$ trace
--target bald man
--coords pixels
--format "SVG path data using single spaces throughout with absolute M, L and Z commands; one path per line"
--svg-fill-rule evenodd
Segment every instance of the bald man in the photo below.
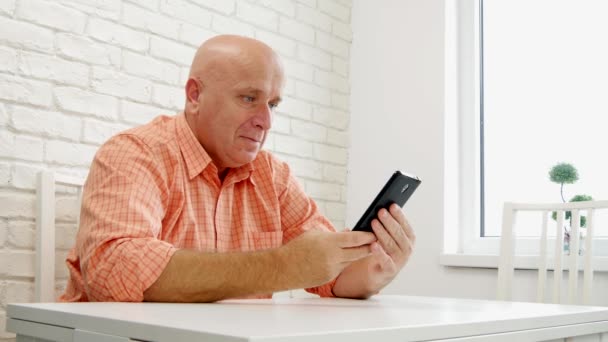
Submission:
M 273 292 L 301 288 L 321 296 L 367 298 L 388 284 L 405 264 L 412 250 L 414 235 L 399 207 L 382 210 L 372 225 L 375 234 L 363 232 L 337 232 L 302 189 L 286 164 L 261 149 L 271 127 L 273 110 L 280 103 L 284 82 L 284 73 L 280 60 L 270 47 L 254 39 L 228 35 L 215 37 L 205 42 L 196 52 L 185 89 L 186 99 L 184 111 L 176 116 L 161 116 L 146 125 L 123 132 L 113 137 L 100 148 L 93 161 L 84 189 L 80 225 L 75 245 L 66 261 L 71 276 L 61 301 L 142 301 L 207 302 L 230 298 L 269 298 Z

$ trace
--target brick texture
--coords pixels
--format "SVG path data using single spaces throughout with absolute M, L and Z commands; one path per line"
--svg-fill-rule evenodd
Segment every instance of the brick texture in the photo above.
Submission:
M 344 224 L 349 115 L 349 61 L 352 32 L 350 27 L 351 5 L 349 0 L 103 0 L 1 0 L 0 6 L 0 340 L 12 339 L 14 335 L 4 330 L 6 303 L 33 300 L 33 285 L 35 234 L 35 195 L 36 175 L 40 170 L 49 169 L 68 174 L 84 176 L 99 145 L 118 132 L 147 122 L 159 114 L 175 114 L 182 109 L 184 102 L 183 86 L 187 80 L 189 64 L 199 43 L 217 34 L 234 33 L 254 37 L 272 46 L 282 56 L 287 77 L 283 101 L 276 110 L 273 128 L 266 147 L 288 162 L 304 187 L 338 228 L 342 229 Z M 67 274 L 62 259 L 74 241 L 78 208 L 74 190 L 57 186 L 57 292 L 61 292 Z

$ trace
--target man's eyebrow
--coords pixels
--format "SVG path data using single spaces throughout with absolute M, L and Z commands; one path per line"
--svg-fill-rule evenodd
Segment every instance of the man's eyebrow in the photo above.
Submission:
M 239 92 L 252 93 L 257 95 L 261 93 L 264 93 L 264 91 L 258 88 L 250 86 L 245 86 L 243 87 L 237 88 L 238 93 Z M 272 99 L 271 101 L 278 103 L 282 102 L 283 98 L 280 96 L 277 97 Z
M 261 90 L 253 87 L 249 87 L 243 87 L 237 88 L 237 91 L 242 92 L 253 93 L 257 93 L 255 94 L 262 92 Z

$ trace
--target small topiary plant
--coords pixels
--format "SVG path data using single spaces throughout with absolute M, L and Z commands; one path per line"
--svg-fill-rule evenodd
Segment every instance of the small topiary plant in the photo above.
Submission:
M 562 202 L 566 202 L 563 192 L 564 188 L 564 184 L 573 184 L 579 179 L 578 170 L 571 164 L 562 162 L 557 164 L 550 169 L 549 176 L 551 181 L 560 184 L 560 194 Z M 569 245 L 570 241 L 570 231 L 567 227 L 572 225 L 572 215 L 570 211 L 565 212 L 565 219 L 571 221 L 569 225 L 564 225 L 564 251 L 569 254 L 570 249 Z M 594 199 L 590 195 L 582 194 L 578 194 L 571 198 L 569 202 L 590 201 Z M 580 228 L 586 228 L 586 217 L 580 214 Z M 555 221 L 557 217 L 557 213 L 553 211 L 552 217 Z M 582 246 L 578 253 L 582 255 Z
M 578 172 L 574 166 L 568 163 L 559 163 L 551 168 L 549 172 L 550 180 L 553 182 L 560 184 L 560 194 L 563 202 L 566 202 L 563 195 L 563 188 L 564 184 L 573 184 L 579 179 Z
M 564 184 L 574 184 L 579 178 L 577 169 L 571 164 L 563 162 L 553 166 L 549 172 L 549 177 L 552 182 L 560 184 L 560 195 L 563 203 L 567 202 L 566 201 L 563 194 Z M 572 197 L 569 202 L 589 201 L 594 199 L 589 195 L 583 194 L 579 194 Z M 580 227 L 586 227 L 586 217 L 581 215 L 580 218 Z M 566 211 L 566 219 L 571 220 L 571 211 Z M 557 213 L 553 211 L 552 216 L 555 221 Z M 568 234 L 567 229 L 565 234 Z

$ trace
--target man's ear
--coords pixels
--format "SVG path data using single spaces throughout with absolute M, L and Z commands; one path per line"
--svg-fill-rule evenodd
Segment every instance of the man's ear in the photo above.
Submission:
M 201 90 L 202 82 L 200 83 L 191 77 L 187 82 L 185 89 L 186 101 L 186 111 L 194 113 L 198 112 L 198 106 L 199 98 Z
M 200 89 L 199 84 L 195 79 L 191 78 L 187 81 L 186 88 L 186 95 L 187 101 L 198 102 L 198 98 L 202 89 Z

